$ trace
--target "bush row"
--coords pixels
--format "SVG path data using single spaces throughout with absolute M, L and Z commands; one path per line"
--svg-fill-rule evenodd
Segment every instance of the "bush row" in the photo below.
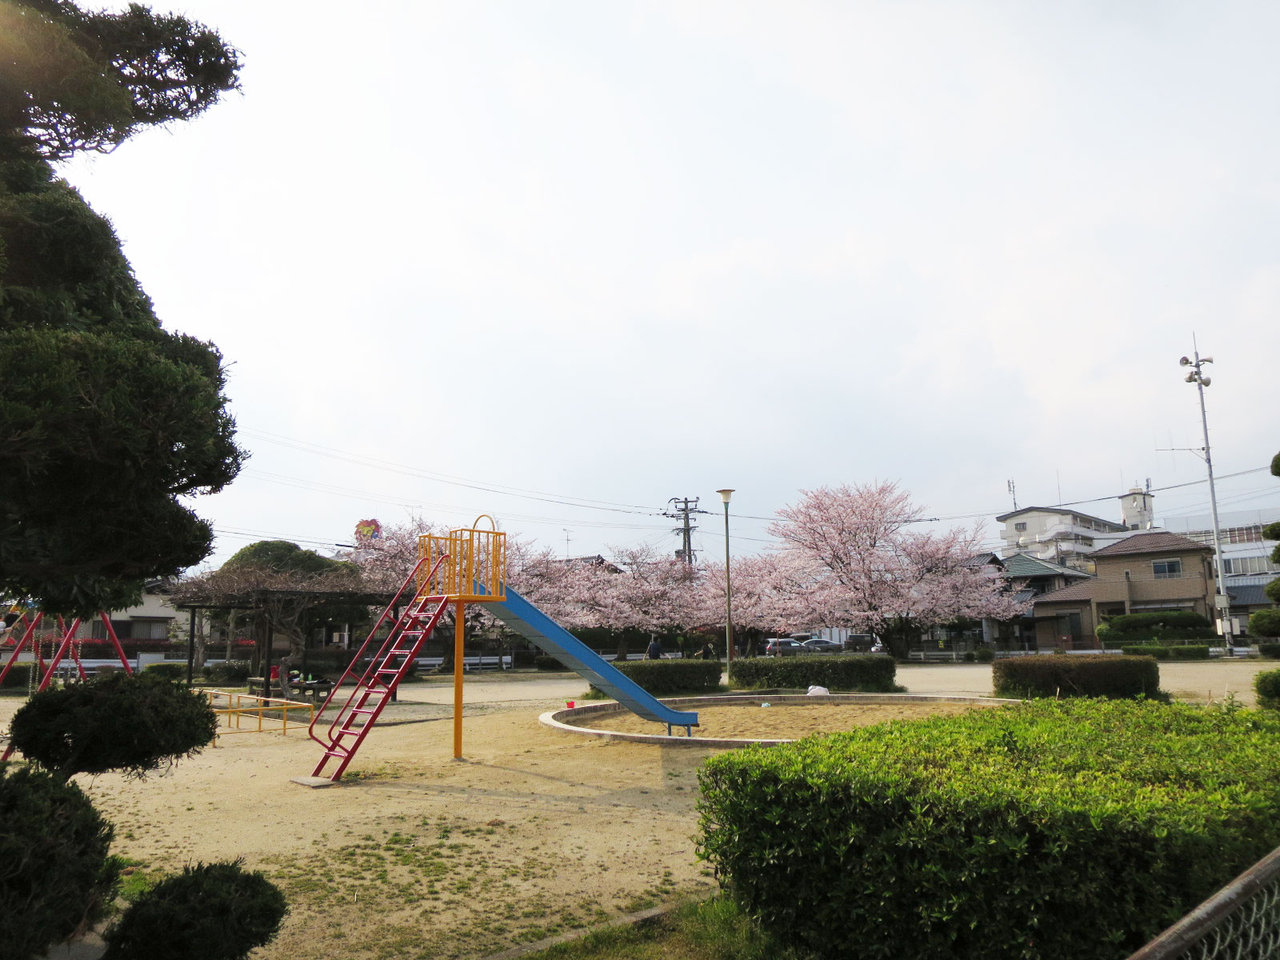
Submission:
M 844 654 L 828 656 L 754 657 L 737 659 L 729 664 L 728 673 L 730 687 L 751 689 L 794 688 L 805 689 L 812 685 L 822 686 L 832 691 L 891 692 L 901 689 L 895 683 L 896 664 L 891 656 L 883 654 Z
M 722 670 L 719 661 L 706 661 L 691 659 L 663 659 L 659 660 L 637 660 L 614 663 L 618 670 L 655 696 L 682 694 L 708 694 L 718 692 Z
M 1014 698 L 1059 697 L 1150 698 L 1160 696 L 1158 667 L 1155 658 L 1148 656 L 1051 654 L 998 660 L 993 666 L 993 682 L 996 696 Z
M 1202 644 L 1188 644 L 1173 646 L 1150 644 L 1126 645 L 1120 648 L 1125 656 L 1148 656 L 1153 657 L 1157 660 L 1206 660 L 1210 658 L 1210 646 Z
M 1122 958 L 1280 843 L 1280 717 L 1267 712 L 1212 710 L 1181 704 L 1076 699 L 979 710 L 907 724 L 885 724 L 769 748 L 751 748 L 710 758 L 700 772 L 699 850 L 741 905 L 778 939 L 829 958 L 951 957 L 960 960 Z
M 1280 659 L 1280 642 L 1259 642 L 1257 645 L 1258 652 L 1262 657 L 1270 659 Z

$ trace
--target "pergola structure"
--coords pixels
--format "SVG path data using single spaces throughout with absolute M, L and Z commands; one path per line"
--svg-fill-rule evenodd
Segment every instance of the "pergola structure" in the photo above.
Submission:
M 182 599 L 174 603 L 175 608 L 188 611 L 190 618 L 189 631 L 192 641 L 188 647 L 188 683 L 194 678 L 195 628 L 196 617 L 200 611 L 247 611 L 254 615 L 259 627 L 254 630 L 255 646 L 255 659 L 261 663 L 262 677 L 269 677 L 276 626 L 267 612 L 274 606 L 290 603 L 305 604 L 316 607 L 335 606 L 363 606 L 375 608 L 385 607 L 394 597 L 397 591 L 318 584 L 289 587 L 270 587 L 252 586 L 228 587 L 210 584 L 207 591 L 198 586 L 186 592 Z

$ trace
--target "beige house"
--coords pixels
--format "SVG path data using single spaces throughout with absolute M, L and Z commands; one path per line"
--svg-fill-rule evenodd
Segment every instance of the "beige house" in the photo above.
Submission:
M 1123 614 L 1162 610 L 1190 610 L 1213 621 L 1215 584 L 1212 547 L 1166 532 L 1138 533 L 1093 552 L 1089 558 L 1095 562 L 1096 577 L 1043 595 L 1034 601 L 1036 644 L 1040 650 L 1094 648 L 1099 646 L 1095 628 L 1107 618 Z

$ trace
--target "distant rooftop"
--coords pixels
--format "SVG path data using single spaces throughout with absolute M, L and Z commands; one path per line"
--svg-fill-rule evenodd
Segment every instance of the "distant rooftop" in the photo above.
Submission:
M 1180 535 L 1162 531 L 1138 533 L 1094 551 L 1091 557 L 1106 557 L 1194 550 L 1208 552 L 1212 552 L 1212 548 Z

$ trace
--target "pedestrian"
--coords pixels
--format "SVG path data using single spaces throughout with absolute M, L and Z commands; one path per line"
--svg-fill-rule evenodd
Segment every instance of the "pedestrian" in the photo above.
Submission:
M 660 643 L 656 637 L 651 639 L 646 651 L 646 659 L 657 660 L 662 658 L 662 648 Z

